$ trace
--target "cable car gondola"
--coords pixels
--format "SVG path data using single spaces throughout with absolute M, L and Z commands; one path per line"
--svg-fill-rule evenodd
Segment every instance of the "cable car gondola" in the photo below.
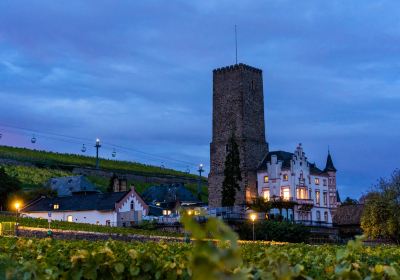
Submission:
M 112 156 L 114 159 L 116 156 L 116 151 L 117 150 L 113 149 Z
M 35 136 L 33 134 L 33 137 L 31 139 L 31 143 L 34 144 L 35 144 L 37 140 Z
M 0 133 L 0 141 L 2 138 L 2 133 Z
M 83 154 L 84 152 L 85 154 L 86 150 L 85 144 L 83 144 L 81 150 Z

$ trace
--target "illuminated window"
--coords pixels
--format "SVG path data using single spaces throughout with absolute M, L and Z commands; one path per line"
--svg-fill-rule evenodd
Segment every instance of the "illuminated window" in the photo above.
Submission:
M 286 181 L 288 180 L 288 175 L 286 174 L 283 175 L 283 180 Z
M 67 218 L 68 223 L 69 222 L 73 222 L 73 218 L 72 215 L 68 215 Z
M 319 178 L 315 178 L 314 180 L 316 185 L 319 185 L 320 181 L 319 183 Z
M 162 212 L 164 216 L 168 216 L 171 215 L 171 210 L 163 210 Z
M 290 191 L 288 187 L 283 187 L 281 190 L 281 195 L 283 198 L 283 200 L 289 200 L 290 198 Z
M 327 205 L 327 192 L 323 192 L 323 201 L 324 205 Z
M 297 192 L 296 194 L 298 199 L 307 199 L 307 188 L 306 188 L 300 187 L 302 188 L 297 188 Z
M 54 210 L 58 210 L 59 208 L 59 204 L 54 204 L 53 207 Z
M 246 198 L 246 201 L 249 202 L 251 201 L 251 193 L 249 188 L 246 188 L 245 194 Z
M 263 192 L 263 197 L 265 201 L 268 201 L 270 198 L 270 190 L 269 189 L 265 189 Z
M 268 176 L 264 176 L 264 183 L 268 183 L 269 181 L 269 177 Z
M 319 206 L 320 202 L 320 191 L 318 190 L 315 191 L 316 204 L 318 204 Z

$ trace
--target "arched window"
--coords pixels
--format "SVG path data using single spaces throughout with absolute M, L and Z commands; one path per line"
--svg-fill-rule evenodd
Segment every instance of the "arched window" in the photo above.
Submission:
M 130 203 L 130 209 L 133 210 L 134 210 L 134 203 L 133 199 Z
M 324 213 L 324 219 L 327 224 L 328 222 L 328 213 L 326 210 Z

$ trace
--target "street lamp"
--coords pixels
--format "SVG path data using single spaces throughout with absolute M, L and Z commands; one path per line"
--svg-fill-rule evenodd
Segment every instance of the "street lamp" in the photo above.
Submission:
M 255 241 L 255 229 L 254 227 L 255 221 L 257 217 L 258 216 L 254 213 L 253 212 L 250 216 L 250 218 L 252 221 L 253 238 L 253 241 Z
M 204 165 L 202 164 L 200 164 L 199 167 L 198 171 L 199 173 L 198 192 L 197 190 L 199 201 L 201 197 L 201 193 L 202 183 L 201 185 L 202 177 L 202 172 L 204 172 L 204 168 L 203 170 Z
M 96 143 L 94 147 L 96 148 L 96 169 L 99 169 L 99 148 L 101 147 L 100 143 L 100 139 L 98 137 L 96 140 Z
M 14 206 L 16 210 L 16 224 L 18 220 L 18 214 L 21 204 L 20 206 L 20 202 L 15 202 Z

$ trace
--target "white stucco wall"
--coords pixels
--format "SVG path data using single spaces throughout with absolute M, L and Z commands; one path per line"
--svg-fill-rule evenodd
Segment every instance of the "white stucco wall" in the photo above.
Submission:
M 271 155 L 271 161 L 267 163 L 267 166 L 261 168 L 257 173 L 258 185 L 258 192 L 259 196 L 263 196 L 263 190 L 268 188 L 270 192 L 270 197 L 275 196 L 281 196 L 281 187 L 290 187 L 290 196 L 295 202 L 297 199 L 297 187 L 299 183 L 300 174 L 303 174 L 304 181 L 304 185 L 307 189 L 307 194 L 306 199 L 311 199 L 313 203 L 313 207 L 308 215 L 307 213 L 308 220 L 317 221 L 317 211 L 320 211 L 320 221 L 325 222 L 332 223 L 332 219 L 331 210 L 336 208 L 337 204 L 336 202 L 332 204 L 329 198 L 335 191 L 335 198 L 336 196 L 336 178 L 334 173 L 327 174 L 325 173 L 317 175 L 310 173 L 310 165 L 300 144 L 296 149 L 290 164 L 290 169 L 282 169 L 282 162 L 278 160 L 276 155 Z M 304 217 L 300 217 L 298 211 L 295 211 L 294 216 L 295 220 L 305 219 Z M 317 205 L 316 196 L 316 190 L 319 190 L 320 194 L 320 203 Z M 329 185 L 329 176 L 335 176 L 331 179 L 334 184 Z M 268 176 L 269 182 L 265 183 L 263 177 Z M 324 193 L 326 193 L 327 197 L 326 205 L 324 202 Z M 326 211 L 328 214 L 327 222 L 324 215 Z M 319 184 L 314 183 L 317 177 L 319 180 Z M 288 180 L 284 180 L 285 173 L 288 177 Z M 324 186 L 324 180 L 326 180 L 326 184 Z M 286 211 L 283 216 L 286 217 Z
M 111 225 L 116 225 L 117 221 L 117 215 L 115 211 L 101 211 L 94 210 L 90 211 L 51 211 L 51 219 L 61 221 L 67 221 L 67 217 L 70 215 L 72 216 L 73 222 L 82 223 L 96 224 L 101 225 L 106 225 L 106 220 L 110 221 Z M 48 219 L 48 212 L 22 212 L 21 214 L 29 217 L 38 218 Z
M 136 211 L 141 211 L 143 215 L 144 216 L 148 214 L 147 211 L 142 203 L 134 194 L 130 194 L 126 201 L 122 204 L 122 206 L 118 208 L 118 211 L 121 212 L 125 212 L 133 210 Z M 131 209 L 131 204 L 132 200 L 134 203 L 134 209 Z

